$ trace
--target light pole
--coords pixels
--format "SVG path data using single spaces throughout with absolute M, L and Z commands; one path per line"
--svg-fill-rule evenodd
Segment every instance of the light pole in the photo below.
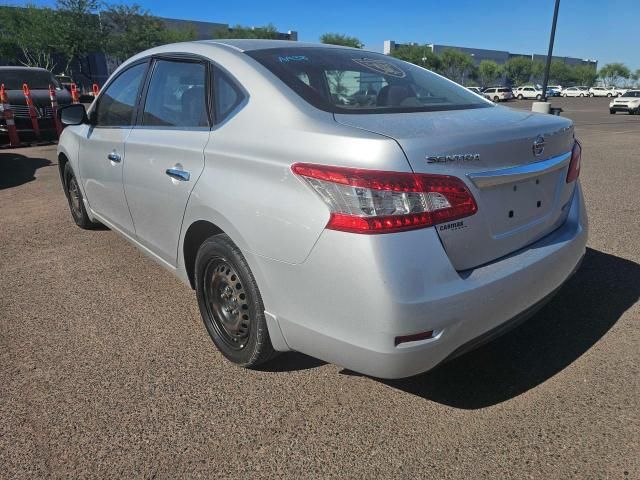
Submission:
M 543 89 L 541 101 L 546 102 L 547 100 L 547 88 L 552 57 L 555 35 L 558 12 L 559 8 L 560 0 L 556 0 L 554 12 L 551 32 L 548 53 L 545 67 L 543 83 Z

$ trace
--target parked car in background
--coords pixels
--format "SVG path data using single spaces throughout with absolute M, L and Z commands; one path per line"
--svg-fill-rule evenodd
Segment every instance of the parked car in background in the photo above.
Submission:
M 609 107 L 610 114 L 614 114 L 618 112 L 626 112 L 632 115 L 640 115 L 640 90 L 629 90 L 621 96 L 611 101 Z
M 588 89 L 585 89 L 581 87 L 572 86 L 574 87 L 569 87 L 565 88 L 562 92 L 562 96 L 565 97 L 585 97 L 589 96 L 589 94 Z
M 542 306 L 575 271 L 585 253 L 588 226 L 579 177 L 581 150 L 570 119 L 500 107 L 425 69 L 382 54 L 343 47 L 270 40 L 223 40 L 178 43 L 144 51 L 119 66 L 88 110 L 80 103 L 61 111 L 66 128 L 58 145 L 58 166 L 73 220 L 86 229 L 100 222 L 113 229 L 195 289 L 201 316 L 214 343 L 230 361 L 251 368 L 272 358 L 276 351 L 295 350 L 375 377 L 399 378 L 424 372 L 521 322 Z M 378 93 L 375 104 L 354 105 L 343 100 L 373 84 Z
M 511 89 L 506 87 L 490 87 L 485 89 L 482 93 L 486 98 L 491 100 L 497 103 L 501 101 L 507 101 L 512 99 L 513 95 Z
M 71 90 L 71 86 L 74 82 L 74 81 L 70 76 L 66 75 L 56 75 L 55 77 L 58 81 L 60 85 L 68 91 L 70 92 Z
M 605 87 L 600 86 L 596 87 L 592 87 L 588 90 L 591 97 L 609 97 L 618 96 L 615 87 Z
M 556 97 L 561 96 L 563 89 L 561 85 L 549 85 L 548 88 L 548 96 L 552 96 Z
M 50 71 L 40 68 L 5 66 L 0 68 L 0 84 L 4 84 L 10 107 L 14 114 L 16 128 L 22 141 L 35 139 L 35 135 L 23 91 L 23 84 L 27 84 L 30 90 L 33 103 L 36 111 L 39 128 L 44 139 L 56 139 L 55 123 L 49 95 L 49 85 L 53 86 L 56 92 L 57 102 L 59 107 L 70 104 L 72 100 L 70 94 L 59 82 Z M 0 143 L 4 144 L 8 143 L 8 134 L 3 116 L 0 114 Z
M 537 99 L 537 100 L 541 99 L 543 94 L 542 90 L 534 86 L 523 86 L 517 88 L 515 92 L 516 98 L 521 99 Z
M 466 87 L 466 88 L 474 93 L 479 94 L 477 95 L 482 95 L 482 90 L 478 87 Z

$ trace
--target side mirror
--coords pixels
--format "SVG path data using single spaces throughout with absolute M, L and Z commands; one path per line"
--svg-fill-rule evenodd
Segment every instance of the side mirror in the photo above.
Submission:
M 71 104 L 60 109 L 59 114 L 61 122 L 66 126 L 75 125 L 79 125 L 88 122 L 85 106 L 81 104 Z

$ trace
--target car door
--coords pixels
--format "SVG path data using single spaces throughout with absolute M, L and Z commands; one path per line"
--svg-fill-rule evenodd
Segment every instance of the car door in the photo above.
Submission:
M 124 168 L 124 189 L 135 227 L 136 237 L 140 243 L 170 265 L 176 266 L 178 240 L 184 212 L 190 194 L 204 167 L 204 150 L 210 135 L 211 116 L 210 112 L 209 63 L 198 59 L 162 57 L 153 59 L 137 123 L 126 140 L 127 161 Z
M 80 174 L 87 200 L 92 210 L 109 223 L 128 234 L 134 234 L 134 226 L 127 204 L 123 187 L 123 167 L 126 163 L 125 158 L 125 142 L 132 128 L 148 62 L 139 62 L 123 71 L 107 85 L 89 113 L 94 125 L 87 129 L 86 137 L 80 141 L 79 155 L 80 161 Z

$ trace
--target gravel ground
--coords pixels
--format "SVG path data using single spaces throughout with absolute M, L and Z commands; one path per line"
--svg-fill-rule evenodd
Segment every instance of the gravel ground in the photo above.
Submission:
M 523 326 L 488 345 L 424 375 L 403 381 L 378 381 L 299 354 L 285 354 L 262 371 L 246 371 L 228 364 L 212 345 L 200 320 L 194 293 L 109 230 L 83 231 L 74 226 L 59 184 L 54 146 L 0 151 L 0 478 L 50 477 L 369 478 L 586 478 L 640 479 L 640 374 L 639 369 L 640 221 L 640 116 L 608 115 L 607 99 L 556 99 L 574 121 L 584 145 L 582 179 L 590 216 L 591 236 L 584 264 L 553 301 Z M 528 109 L 531 102 L 519 101 L 508 106 Z

